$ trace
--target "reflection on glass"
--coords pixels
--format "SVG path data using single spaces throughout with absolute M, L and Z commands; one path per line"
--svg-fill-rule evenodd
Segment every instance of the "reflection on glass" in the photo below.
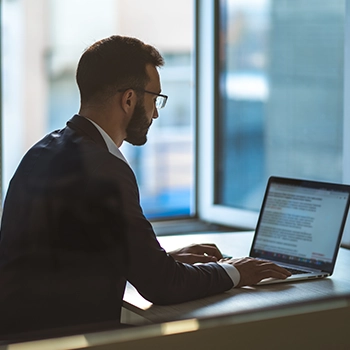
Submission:
M 238 208 L 253 210 L 259 209 L 267 178 L 271 175 L 317 179 L 328 181 L 341 181 L 342 165 L 343 85 L 343 48 L 345 1 L 309 0 L 301 1 L 257 0 L 221 0 L 220 51 L 220 111 L 217 122 L 216 137 L 216 203 Z

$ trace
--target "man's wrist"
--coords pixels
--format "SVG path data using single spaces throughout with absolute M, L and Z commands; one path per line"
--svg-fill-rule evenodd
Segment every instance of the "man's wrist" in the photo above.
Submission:
M 237 287 L 240 281 L 240 274 L 237 268 L 230 264 L 222 262 L 219 262 L 220 266 L 222 266 L 231 279 L 233 283 L 233 288 Z

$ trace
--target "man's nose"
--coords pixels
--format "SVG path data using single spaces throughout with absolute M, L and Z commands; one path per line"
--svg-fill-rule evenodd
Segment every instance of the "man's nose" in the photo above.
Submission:
M 153 119 L 157 119 L 159 117 L 159 113 L 157 108 L 155 108 L 153 116 Z

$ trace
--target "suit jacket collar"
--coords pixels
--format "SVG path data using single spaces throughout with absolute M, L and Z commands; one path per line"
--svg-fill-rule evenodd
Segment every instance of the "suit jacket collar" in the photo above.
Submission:
M 86 118 L 79 115 L 75 115 L 67 122 L 67 126 L 75 130 L 79 131 L 83 133 L 88 137 L 99 145 L 107 150 L 108 150 L 108 148 L 101 134 L 100 133 L 92 123 Z

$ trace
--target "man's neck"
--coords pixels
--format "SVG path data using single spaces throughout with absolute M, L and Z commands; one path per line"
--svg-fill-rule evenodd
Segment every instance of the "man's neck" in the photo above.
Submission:
M 125 138 L 125 132 L 118 122 L 119 118 L 117 116 L 107 112 L 102 109 L 96 112 L 96 111 L 89 108 L 81 108 L 79 111 L 79 115 L 85 117 L 89 119 L 95 123 L 106 132 L 116 145 L 119 148 L 122 144 Z

